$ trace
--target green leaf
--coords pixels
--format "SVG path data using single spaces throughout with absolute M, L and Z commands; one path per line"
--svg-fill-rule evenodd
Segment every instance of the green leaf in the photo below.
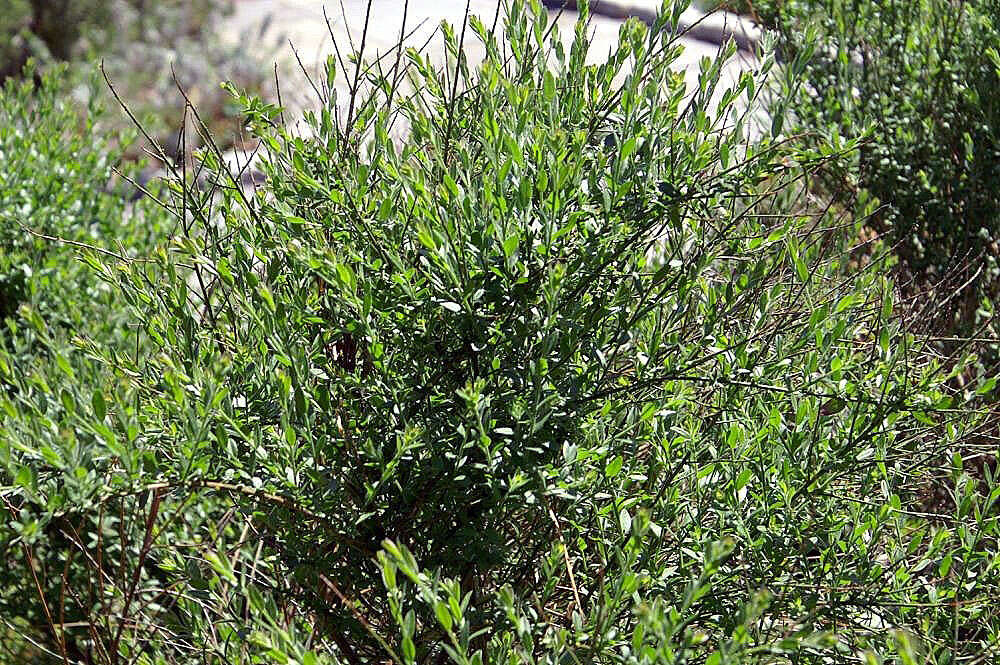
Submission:
M 983 381 L 980 386 L 976 390 L 976 394 L 980 396 L 987 394 L 993 391 L 996 386 L 997 382 L 997 377 L 993 376 L 995 377 L 990 377 Z
M 33 490 L 35 485 L 35 477 L 33 469 L 27 466 L 22 466 L 15 475 L 14 484 L 27 490 Z
M 205 553 L 205 558 L 218 575 L 230 583 L 235 583 L 236 579 L 228 558 L 219 555 L 210 551 Z
M 272 294 L 269 288 L 263 284 L 260 284 L 257 289 L 258 293 L 264 301 L 268 310 L 273 313 L 276 311 L 276 305 Z
M 229 266 L 228 262 L 225 258 L 221 258 L 216 264 L 216 269 L 220 277 L 229 285 L 233 285 L 235 281 Z
M 555 94 L 555 80 L 551 72 L 551 71 L 546 70 L 543 77 L 543 91 L 544 97 L 548 100 L 554 99 Z
M 105 419 L 107 411 L 107 407 L 103 393 L 100 389 L 95 389 L 95 390 L 92 396 L 92 405 L 95 415 L 98 420 L 102 421 Z
M 609 478 L 615 478 L 620 472 L 623 465 L 623 460 L 622 456 L 618 455 L 611 460 L 606 466 L 605 471 L 605 476 Z
M 520 241 L 520 236 L 516 234 L 512 234 L 503 240 L 503 248 L 505 257 L 510 258 L 517 249 Z
M 73 416 L 75 413 L 76 403 L 74 397 L 67 389 L 63 388 L 60 393 L 60 398 L 63 406 L 69 416 Z
M 450 632 L 453 624 L 453 618 L 447 604 L 437 600 L 434 605 L 435 614 L 439 622 L 446 632 Z
M 848 294 L 841 298 L 838 302 L 835 308 L 835 312 L 839 313 L 852 306 L 854 301 L 854 294 Z
M 886 289 L 883 298 L 881 313 L 883 319 L 887 320 L 891 317 L 893 310 L 893 302 L 891 293 L 889 289 Z
M 809 271 L 804 261 L 796 254 L 793 258 L 797 276 L 801 282 L 807 282 L 809 279 Z
M 771 127 L 771 136 L 776 138 L 781 134 L 783 127 L 785 111 L 783 105 L 779 103 L 773 112 Z
M 415 662 L 416 650 L 413 640 L 409 635 L 402 637 L 401 646 L 402 656 L 404 660 L 404 663 L 411 664 Z
M 938 570 L 940 577 L 946 577 L 950 571 L 953 561 L 953 557 L 951 553 L 949 553 L 943 557 L 939 564 Z
M 354 272 L 348 264 L 341 263 L 337 263 L 337 273 L 338 281 L 344 286 L 348 287 L 351 291 L 355 290 L 356 284 L 356 277 Z
M 631 136 L 621 145 L 620 156 L 621 163 L 626 163 L 634 152 L 637 146 L 637 139 L 635 136 Z
M 452 198 L 458 198 L 460 193 L 459 188 L 457 184 L 450 174 L 445 173 L 443 177 L 443 181 L 446 188 Z

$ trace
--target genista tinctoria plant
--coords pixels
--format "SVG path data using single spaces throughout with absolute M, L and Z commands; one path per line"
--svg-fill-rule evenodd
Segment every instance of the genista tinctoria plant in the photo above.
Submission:
M 588 12 L 584 3 L 573 35 L 563 36 L 538 4 L 513 1 L 495 16 L 439 29 L 450 58 L 440 67 L 412 48 L 380 58 L 361 52 L 331 56 L 308 132 L 288 130 L 281 109 L 235 91 L 260 147 L 254 158 L 265 178 L 256 190 L 242 185 L 211 145 L 198 155 L 208 178 L 177 168 L 163 203 L 178 224 L 170 242 L 139 260 L 84 251 L 82 257 L 128 304 L 141 344 L 136 350 L 81 338 L 78 352 L 105 364 L 107 385 L 84 395 L 69 380 L 5 401 L 9 426 L 1 437 L 7 502 L 25 580 L 42 554 L 76 572 L 63 578 L 53 563 L 29 591 L 39 599 L 30 618 L 9 622 L 57 659 L 85 662 L 377 663 L 845 663 L 926 652 L 948 639 L 956 651 L 998 635 L 986 601 L 997 582 L 993 497 L 955 476 L 956 514 L 934 515 L 916 505 L 923 460 L 937 460 L 977 422 L 965 396 L 948 393 L 935 360 L 895 313 L 892 285 L 875 271 L 845 272 L 844 245 L 858 223 L 811 195 L 810 180 L 857 148 L 851 142 L 807 148 L 780 128 L 751 127 L 762 89 L 779 83 L 769 52 L 728 87 L 720 72 L 734 45 L 702 63 L 697 88 L 686 91 L 673 29 L 684 5 L 668 3 L 653 26 L 627 20 L 606 63 L 588 65 Z M 36 449 L 67 450 L 67 439 L 89 455 L 82 471 Z M 37 435 L 18 414 L 45 400 L 48 426 Z M 482 62 L 464 56 L 473 39 L 484 46 Z
M 20 649 L 34 638 L 14 635 L 26 626 L 44 626 L 49 620 L 36 592 L 24 593 L 34 570 L 40 586 L 57 598 L 60 585 L 82 586 L 93 579 L 90 571 L 67 562 L 63 532 L 76 520 L 89 521 L 103 481 L 89 426 L 78 427 L 65 420 L 115 380 L 102 364 L 73 351 L 75 339 L 88 339 L 104 348 L 136 348 L 135 323 L 118 290 L 95 278 L 92 270 L 77 255 L 82 247 L 140 260 L 169 235 L 170 219 L 151 200 L 128 205 L 120 191 L 124 178 L 136 172 L 138 165 L 123 163 L 122 153 L 130 133 L 108 131 L 108 114 L 88 91 L 97 89 L 97 77 L 82 77 L 63 67 L 53 67 L 35 78 L 30 68 L 24 81 L 7 81 L 0 89 L 0 272 L 0 469 L 0 618 L 0 662 L 34 662 Z M 73 622 L 81 613 L 69 608 L 63 622 Z M 85 93 L 90 102 L 80 106 L 73 93 Z M 60 480 L 54 485 L 48 472 L 57 469 Z M 24 546 L 33 547 L 28 560 Z
M 980 330 L 981 337 L 996 337 L 992 320 L 1000 277 L 998 234 L 1000 230 L 1000 105 L 996 100 L 1000 71 L 991 55 L 1000 43 L 1000 1 L 982 0 L 955 3 L 948 0 L 890 1 L 794 0 L 787 2 L 760 0 L 746 4 L 780 35 L 780 49 L 791 57 L 814 48 L 811 40 L 803 40 L 804 26 L 816 27 L 825 46 L 814 53 L 806 68 L 807 81 L 795 98 L 796 125 L 813 134 L 868 137 L 851 174 L 828 183 L 834 191 L 861 192 L 877 200 L 881 209 L 868 225 L 897 245 L 903 276 L 915 279 L 919 300 L 932 302 L 921 314 L 933 326 L 947 330 Z M 998 352 L 994 342 L 989 353 L 994 363 Z

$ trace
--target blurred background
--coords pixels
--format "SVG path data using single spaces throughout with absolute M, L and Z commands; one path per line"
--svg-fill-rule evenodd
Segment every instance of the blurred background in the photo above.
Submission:
M 4 0 L 5 9 L 0 14 L 0 79 L 20 79 L 29 60 L 36 62 L 31 75 L 60 64 L 67 68 L 66 80 L 70 82 L 74 99 L 83 107 L 96 102 L 111 102 L 109 87 L 93 71 L 102 62 L 108 77 L 134 113 L 169 147 L 170 137 L 179 126 L 184 104 L 178 85 L 183 87 L 209 126 L 218 136 L 233 136 L 235 109 L 228 94 L 219 87 L 220 81 L 229 80 L 238 86 L 270 97 L 268 60 L 279 38 L 272 39 L 269 46 L 256 39 L 253 48 L 218 38 L 235 9 L 233 0 Z M 122 113 L 111 113 L 106 118 L 127 125 L 131 124 Z

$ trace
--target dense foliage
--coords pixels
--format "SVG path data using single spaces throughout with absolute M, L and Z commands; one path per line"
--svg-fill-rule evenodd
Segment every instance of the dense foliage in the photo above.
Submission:
M 958 2 L 950 0 L 757 0 L 741 4 L 780 34 L 782 51 L 790 55 L 812 47 L 804 36 L 807 24 L 816 28 L 823 45 L 808 63 L 807 84 L 793 101 L 788 99 L 804 128 L 824 135 L 859 136 L 867 133 L 870 140 L 858 154 L 857 183 L 886 206 L 870 223 L 894 241 L 909 273 L 918 279 L 920 289 L 942 281 L 941 299 L 957 291 L 957 305 L 944 308 L 936 323 L 968 330 L 993 316 L 993 302 L 1000 293 L 1000 103 L 996 100 L 1000 84 L 1000 2 L 989 0 Z
M 253 161 L 263 178 L 241 178 L 210 139 L 198 155 L 201 174 L 179 160 L 163 191 L 131 208 L 104 192 L 106 175 L 87 160 L 113 159 L 95 126 L 63 131 L 57 81 L 45 80 L 36 106 L 25 87 L 7 86 L 1 108 L 38 131 L 0 136 L 34 158 L 41 172 L 21 171 L 17 198 L 43 210 L 56 181 L 88 205 L 89 214 L 39 216 L 3 209 L 40 236 L 0 235 L 5 253 L 36 252 L 73 279 L 64 293 L 41 281 L 6 311 L 0 345 L 0 554 L 0 662 L 79 663 L 618 663 L 956 663 L 1000 655 L 1000 620 L 990 608 L 1000 587 L 999 494 L 987 456 L 996 448 L 982 401 L 993 380 L 957 391 L 947 383 L 968 358 L 943 357 L 911 329 L 880 255 L 854 269 L 852 243 L 872 207 L 833 199 L 820 184 L 850 168 L 860 145 L 833 132 L 826 142 L 785 137 L 780 108 L 767 128 L 756 127 L 764 89 L 790 98 L 809 65 L 805 54 L 779 69 L 769 54 L 727 89 L 720 67 L 734 47 L 703 63 L 697 90 L 685 91 L 672 29 L 683 6 L 671 4 L 652 27 L 628 20 L 608 63 L 589 66 L 586 7 L 573 35 L 561 36 L 536 3 L 511 2 L 498 34 L 479 21 L 440 31 L 452 57 L 442 70 L 411 49 L 392 61 L 357 58 L 345 73 L 330 58 L 327 83 L 344 76 L 351 96 L 321 99 L 305 133 L 286 128 L 282 110 L 230 86 L 260 147 Z M 481 64 L 465 59 L 467 41 L 485 47 Z
M 126 256 L 142 256 L 167 235 L 165 216 L 150 205 L 128 206 L 124 179 L 137 168 L 122 162 L 119 145 L 128 137 L 107 138 L 106 114 L 92 103 L 82 115 L 71 93 L 86 81 L 75 80 L 68 86 L 64 67 L 41 74 L 38 81 L 6 82 L 0 97 L 0 226 L 0 341 L 4 406 L 10 410 L 16 399 L 32 400 L 44 413 L 47 399 L 60 399 L 58 387 L 65 381 L 82 393 L 100 388 L 108 374 L 82 355 L 66 356 L 75 339 L 94 339 L 110 345 L 134 344 L 131 319 L 120 296 L 94 278 L 92 270 L 76 258 L 79 248 L 99 243 L 107 251 Z M 15 557 L 18 539 L 35 540 L 56 533 L 47 525 L 68 496 L 53 496 L 46 518 L 25 529 L 13 530 L 9 485 L 15 473 L 24 481 L 37 471 L 31 464 L 16 467 L 7 466 L 3 482 L 4 529 L 0 529 L 0 549 L 5 566 L 0 578 L 0 613 L 7 621 L 0 634 L 10 662 L 24 662 L 26 656 L 17 650 L 25 643 L 10 636 L 11 623 L 46 621 L 37 599 L 24 594 L 27 571 Z M 94 472 L 89 468 L 92 451 L 71 431 L 53 430 L 52 422 L 27 411 L 11 421 L 9 410 L 1 428 L 6 461 L 10 463 L 9 438 L 21 427 L 29 428 L 20 434 L 42 457 L 68 455 L 60 464 L 69 464 L 84 477 Z M 35 561 L 45 570 L 60 557 L 58 545 L 37 548 Z
M 116 167 L 129 174 L 135 167 L 122 164 L 120 150 L 106 137 L 102 109 L 93 103 L 81 114 L 71 88 L 61 82 L 67 71 L 58 68 L 43 75 L 38 85 L 30 81 L 7 81 L 0 96 L 0 204 L 0 314 L 5 322 L 0 338 L 18 346 L 33 337 L 14 323 L 20 307 L 28 307 L 51 326 L 63 331 L 80 333 L 107 324 L 108 333 L 123 324 L 125 314 L 113 302 L 109 289 L 95 282 L 90 271 L 76 260 L 73 244 L 109 240 L 123 248 L 147 247 L 156 230 L 145 224 L 135 224 L 126 215 L 123 178 L 115 174 Z M 93 102 L 85 88 L 99 85 L 94 81 L 83 81 L 83 96 Z M 103 306 L 114 321 L 93 315 Z M 84 306 L 88 298 L 93 307 Z

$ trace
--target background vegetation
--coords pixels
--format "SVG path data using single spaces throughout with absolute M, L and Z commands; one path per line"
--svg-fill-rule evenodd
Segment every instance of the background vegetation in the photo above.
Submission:
M 222 145 L 240 144 L 238 107 L 217 83 L 227 79 L 264 96 L 273 94 L 273 82 L 269 64 L 275 47 L 283 41 L 280 35 L 273 43 L 262 34 L 244 36 L 258 45 L 253 54 L 217 38 L 216 25 L 232 8 L 229 0 L 9 0 L 0 19 L 0 80 L 23 76 L 22 67 L 33 58 L 41 68 L 64 62 L 78 79 L 87 79 L 99 61 L 134 114 L 143 119 L 144 127 L 158 138 L 170 157 L 177 159 L 178 139 L 186 98 L 198 105 L 200 114 Z M 75 89 L 78 103 L 84 103 L 83 93 L 95 95 L 102 104 L 116 104 L 106 85 Z M 127 135 L 134 129 L 122 113 L 118 112 L 105 116 L 105 120 Z M 133 160 L 143 157 L 138 146 L 129 146 L 128 157 Z M 199 138 L 193 131 L 187 137 L 190 149 Z M 114 131 L 108 131 L 108 138 L 113 141 Z
M 767 40 L 759 64 L 730 85 L 720 75 L 731 45 L 703 64 L 697 90 L 686 93 L 671 25 L 684 7 L 670 4 L 652 27 L 628 21 L 607 65 L 587 66 L 587 10 L 565 41 L 537 3 L 511 2 L 501 39 L 478 21 L 440 31 L 453 59 L 442 71 L 411 49 L 390 60 L 329 61 L 328 76 L 349 81 L 350 99 L 320 98 L 306 137 L 286 130 L 282 110 L 235 83 L 226 86 L 257 149 L 255 179 L 230 172 L 209 115 L 185 104 L 184 148 L 200 146 L 195 159 L 171 155 L 147 131 L 144 144 L 169 173 L 164 184 L 131 202 L 129 139 L 70 68 L 32 70 L 0 92 L 0 300 L 4 327 L 0 334 L 0 663 L 629 663 L 988 663 L 1000 655 L 997 448 L 985 333 L 931 327 L 908 279 L 919 268 L 907 245 L 871 240 L 870 229 L 904 219 L 908 196 L 888 198 L 865 165 L 878 149 L 905 164 L 909 135 L 885 133 L 860 111 L 831 120 L 841 79 L 821 79 L 832 27 L 820 21 L 810 41 Z M 961 229 L 972 208 L 942 205 L 935 229 Z M 939 283 L 932 306 L 963 322 L 966 313 Z M 927 160 L 928 184 L 966 171 L 948 161 Z M 464 60 L 464 45 L 475 38 L 486 46 L 482 65 Z M 937 252 L 965 240 L 927 232 Z
M 823 45 L 809 61 L 805 85 L 791 104 L 801 125 L 821 135 L 870 136 L 864 148 L 858 152 L 852 183 L 835 183 L 834 187 L 862 187 L 883 205 L 868 224 L 894 244 L 905 269 L 903 280 L 913 282 L 911 290 L 937 302 L 947 299 L 950 304 L 928 318 L 933 328 L 996 336 L 992 319 L 1000 275 L 997 239 L 1000 208 L 1000 111 L 995 97 L 1000 85 L 1000 5 L 994 0 L 963 2 L 936 0 L 872 2 L 843 2 L 839 0 L 758 1 L 738 4 L 778 32 L 782 51 L 790 55 L 814 47 L 803 27 L 814 26 Z

